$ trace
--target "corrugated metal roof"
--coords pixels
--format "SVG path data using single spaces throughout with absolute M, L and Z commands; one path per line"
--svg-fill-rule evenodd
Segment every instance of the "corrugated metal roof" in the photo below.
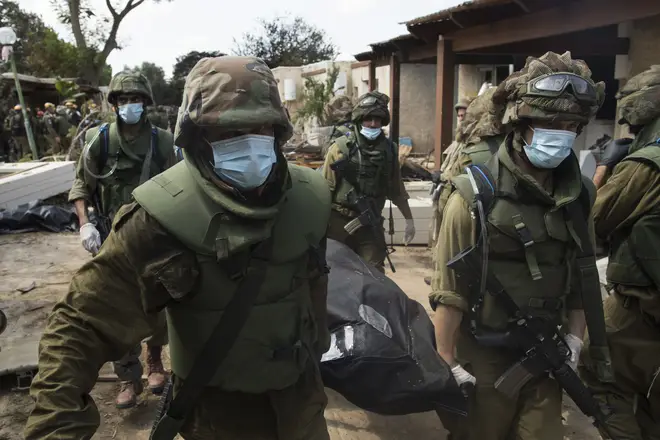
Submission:
M 412 26 L 434 22 L 449 19 L 451 14 L 464 11 L 476 10 L 491 6 L 513 3 L 516 0 L 472 0 L 453 7 L 435 13 L 420 17 L 401 23 L 399 24 L 404 24 L 408 26 Z
M 417 39 L 415 36 L 409 33 L 406 33 L 392 38 L 388 40 L 383 41 L 369 44 L 371 46 L 381 46 L 389 44 L 397 41 L 412 40 Z

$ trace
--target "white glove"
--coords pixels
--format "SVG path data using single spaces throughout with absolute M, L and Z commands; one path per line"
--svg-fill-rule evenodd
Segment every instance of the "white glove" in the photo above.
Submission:
M 464 369 L 460 364 L 457 364 L 450 369 L 455 379 L 459 386 L 465 383 L 470 383 L 475 386 L 476 382 L 476 378 Z
M 565 341 L 571 351 L 570 357 L 567 361 L 567 364 L 575 371 L 576 371 L 581 352 L 583 348 L 584 344 L 582 340 L 576 336 L 572 334 L 568 334 L 565 339 Z
M 406 219 L 406 225 L 404 239 L 404 243 L 406 246 L 411 243 L 414 237 L 416 232 L 413 219 Z
M 83 247 L 89 252 L 93 255 L 97 254 L 101 246 L 101 240 L 100 233 L 92 223 L 88 222 L 80 227 L 80 236 Z

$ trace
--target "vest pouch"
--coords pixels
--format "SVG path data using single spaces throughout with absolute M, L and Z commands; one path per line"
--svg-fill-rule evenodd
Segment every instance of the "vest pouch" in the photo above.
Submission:
M 632 250 L 630 240 L 624 239 L 615 245 L 613 244 L 610 254 L 606 274 L 608 283 L 619 284 L 641 287 L 647 287 L 653 284 L 650 278 L 646 276 L 636 261 Z
M 306 268 L 306 254 L 304 258 L 281 264 L 268 263 L 267 275 L 258 297 L 250 312 L 250 316 L 226 358 L 208 385 L 220 387 L 224 390 L 257 393 L 286 388 L 297 381 L 309 359 L 309 341 L 302 340 L 302 329 L 310 324 L 311 317 L 309 301 L 302 303 L 299 299 L 306 295 L 309 299 L 309 289 L 307 283 L 294 281 L 294 275 L 302 268 Z M 173 373 L 184 381 L 207 340 L 219 321 L 239 281 L 232 281 L 225 270 L 220 270 L 214 258 L 198 256 L 201 273 L 200 284 L 194 297 L 167 308 L 168 329 Z

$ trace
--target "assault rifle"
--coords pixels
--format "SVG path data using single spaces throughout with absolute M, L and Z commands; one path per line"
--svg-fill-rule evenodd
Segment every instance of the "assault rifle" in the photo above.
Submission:
M 111 222 L 110 218 L 102 213 L 101 206 L 100 197 L 98 189 L 97 189 L 92 197 L 94 212 L 90 217 L 90 221 L 94 224 L 99 232 L 102 244 L 106 240 L 111 230 Z
M 495 383 L 495 388 L 509 397 L 514 397 L 528 381 L 549 372 L 585 415 L 594 419 L 593 424 L 611 439 L 616 440 L 607 427 L 606 422 L 611 413 L 608 409 L 601 406 L 566 361 L 570 354 L 570 349 L 555 326 L 542 319 L 533 317 L 521 310 L 494 275 L 489 269 L 486 273 L 485 290 L 499 303 L 513 320 L 505 332 L 495 332 L 483 333 L 477 330 L 473 330 L 475 338 L 481 345 L 492 347 L 506 347 L 523 353 L 522 358 L 505 372 Z M 473 298 L 480 298 L 473 306 L 472 313 L 481 306 L 481 281 L 482 265 L 479 247 L 473 246 L 458 254 L 447 264 L 468 286 Z
M 366 226 L 371 228 L 375 237 L 380 241 L 385 251 L 385 257 L 393 273 L 397 272 L 389 256 L 391 252 L 388 248 L 382 229 L 382 225 L 384 218 L 376 211 L 375 206 L 374 199 L 366 196 L 355 196 L 352 202 L 360 213 L 359 215 L 344 226 L 344 229 L 351 235 L 357 232 L 361 227 Z M 349 198 L 356 193 L 352 190 L 349 194 Z
M 382 241 L 382 245 L 385 251 L 385 257 L 393 273 L 397 272 L 389 256 L 394 251 L 393 247 L 389 249 L 385 240 L 382 229 L 383 217 L 375 209 L 374 199 L 369 197 L 356 195 L 355 189 L 358 186 L 349 181 L 353 187 L 348 196 L 351 201 L 360 213 L 357 217 L 345 225 L 344 228 L 348 233 L 352 235 L 363 226 L 369 226 L 372 230 L 377 240 Z M 331 170 L 337 173 L 341 177 L 353 153 L 352 151 L 345 157 L 334 162 L 330 166 Z M 392 237 L 394 233 L 394 222 L 392 214 L 392 206 L 390 201 L 389 235 Z

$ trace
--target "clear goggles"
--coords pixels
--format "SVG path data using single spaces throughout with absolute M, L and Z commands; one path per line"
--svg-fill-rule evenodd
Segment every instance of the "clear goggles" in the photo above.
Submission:
M 526 96 L 558 97 L 567 92 L 569 86 L 573 95 L 580 100 L 592 102 L 597 102 L 597 94 L 595 85 L 590 81 L 577 75 L 570 73 L 552 73 L 543 75 L 528 82 Z

